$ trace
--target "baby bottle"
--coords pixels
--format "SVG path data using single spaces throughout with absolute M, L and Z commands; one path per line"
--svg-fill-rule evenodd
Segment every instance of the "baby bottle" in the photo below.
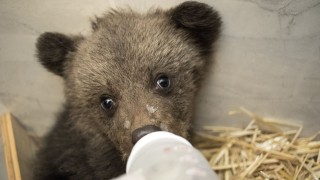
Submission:
M 133 180 L 137 179 L 146 180 L 218 180 L 217 176 L 211 168 L 209 164 L 199 151 L 194 148 L 186 139 L 168 132 L 158 131 L 159 132 L 154 132 L 144 136 L 135 144 L 129 157 L 126 168 L 127 175 L 119 179 L 128 180 Z

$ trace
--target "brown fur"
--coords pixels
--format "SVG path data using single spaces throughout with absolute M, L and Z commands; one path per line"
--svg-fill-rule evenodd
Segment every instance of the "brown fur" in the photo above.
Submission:
M 92 23 L 93 33 L 87 37 L 76 36 L 71 37 L 56 33 L 44 33 L 38 40 L 37 46 L 40 62 L 51 71 L 65 78 L 66 102 L 65 112 L 58 118 L 58 122 L 47 136 L 43 148 L 39 151 L 35 179 L 108 179 L 116 176 L 124 172 L 125 161 L 130 153 L 132 146 L 131 134 L 136 129 L 146 125 L 153 125 L 187 138 L 192 117 L 194 98 L 199 88 L 199 84 L 203 76 L 205 67 L 209 64 L 213 44 L 218 36 L 221 22 L 219 16 L 212 8 L 205 4 L 196 2 L 186 2 L 168 11 L 156 10 L 145 14 L 141 14 L 128 10 L 110 11 Z M 108 95 L 116 101 L 116 111 L 111 115 L 107 114 L 100 106 L 101 95 Z M 165 74 L 171 79 L 171 87 L 166 93 L 160 92 L 156 89 L 155 78 L 160 74 Z

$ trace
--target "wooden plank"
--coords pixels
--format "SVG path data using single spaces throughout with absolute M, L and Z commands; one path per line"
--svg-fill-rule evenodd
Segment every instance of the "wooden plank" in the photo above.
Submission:
M 37 145 L 35 140 L 35 136 L 31 136 L 29 132 L 26 129 L 19 121 L 14 118 L 12 118 L 12 123 L 15 140 L 15 141 L 17 152 L 19 163 L 20 170 L 22 179 L 25 180 L 32 180 L 32 167 L 33 167 L 32 163 L 35 153 L 37 149 Z
M 0 117 L 0 122 L 2 137 L 4 149 L 6 166 L 7 168 L 7 175 L 9 180 L 21 180 L 21 177 L 19 164 L 16 146 L 14 136 L 13 128 L 10 114 L 5 114 L 4 116 Z
M 10 114 L 6 114 L 0 118 L 0 123 L 4 148 L 6 165 L 7 169 L 8 180 L 32 180 L 32 160 L 34 156 L 37 149 L 37 142 L 34 136 L 31 136 L 24 126 L 11 115 Z

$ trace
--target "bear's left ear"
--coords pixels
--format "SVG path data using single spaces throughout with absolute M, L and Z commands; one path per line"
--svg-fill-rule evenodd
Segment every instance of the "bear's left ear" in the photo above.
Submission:
M 221 25 L 222 24 L 221 19 L 218 13 L 210 6 L 206 4 L 198 2 L 192 1 L 187 1 L 168 11 L 170 15 L 172 20 L 177 28 L 182 28 L 186 30 L 200 47 L 203 52 L 210 52 L 212 45 L 217 39 L 220 33 Z
M 81 41 L 85 38 L 82 36 L 67 36 L 63 34 L 57 33 L 46 32 L 46 33 L 41 34 L 37 41 L 36 45 L 37 51 L 37 56 L 41 64 L 51 72 L 55 74 L 60 76 L 64 76 L 64 72 L 66 63 L 71 59 L 70 55 L 77 50 L 76 49 L 76 48 L 80 41 Z

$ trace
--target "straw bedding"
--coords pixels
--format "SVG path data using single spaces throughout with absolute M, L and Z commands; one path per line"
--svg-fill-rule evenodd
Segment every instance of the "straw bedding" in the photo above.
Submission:
M 232 179 L 280 179 L 297 180 L 320 179 L 320 141 L 316 141 L 317 137 L 319 133 L 309 137 L 299 137 L 303 127 L 301 125 L 275 119 L 263 118 L 251 112 L 244 108 L 241 108 L 237 111 L 229 112 L 230 115 L 241 114 L 247 115 L 250 119 L 248 125 L 244 128 L 209 126 L 204 127 L 201 131 L 196 132 L 193 143 L 207 159 L 214 170 L 220 178 L 225 180 Z

